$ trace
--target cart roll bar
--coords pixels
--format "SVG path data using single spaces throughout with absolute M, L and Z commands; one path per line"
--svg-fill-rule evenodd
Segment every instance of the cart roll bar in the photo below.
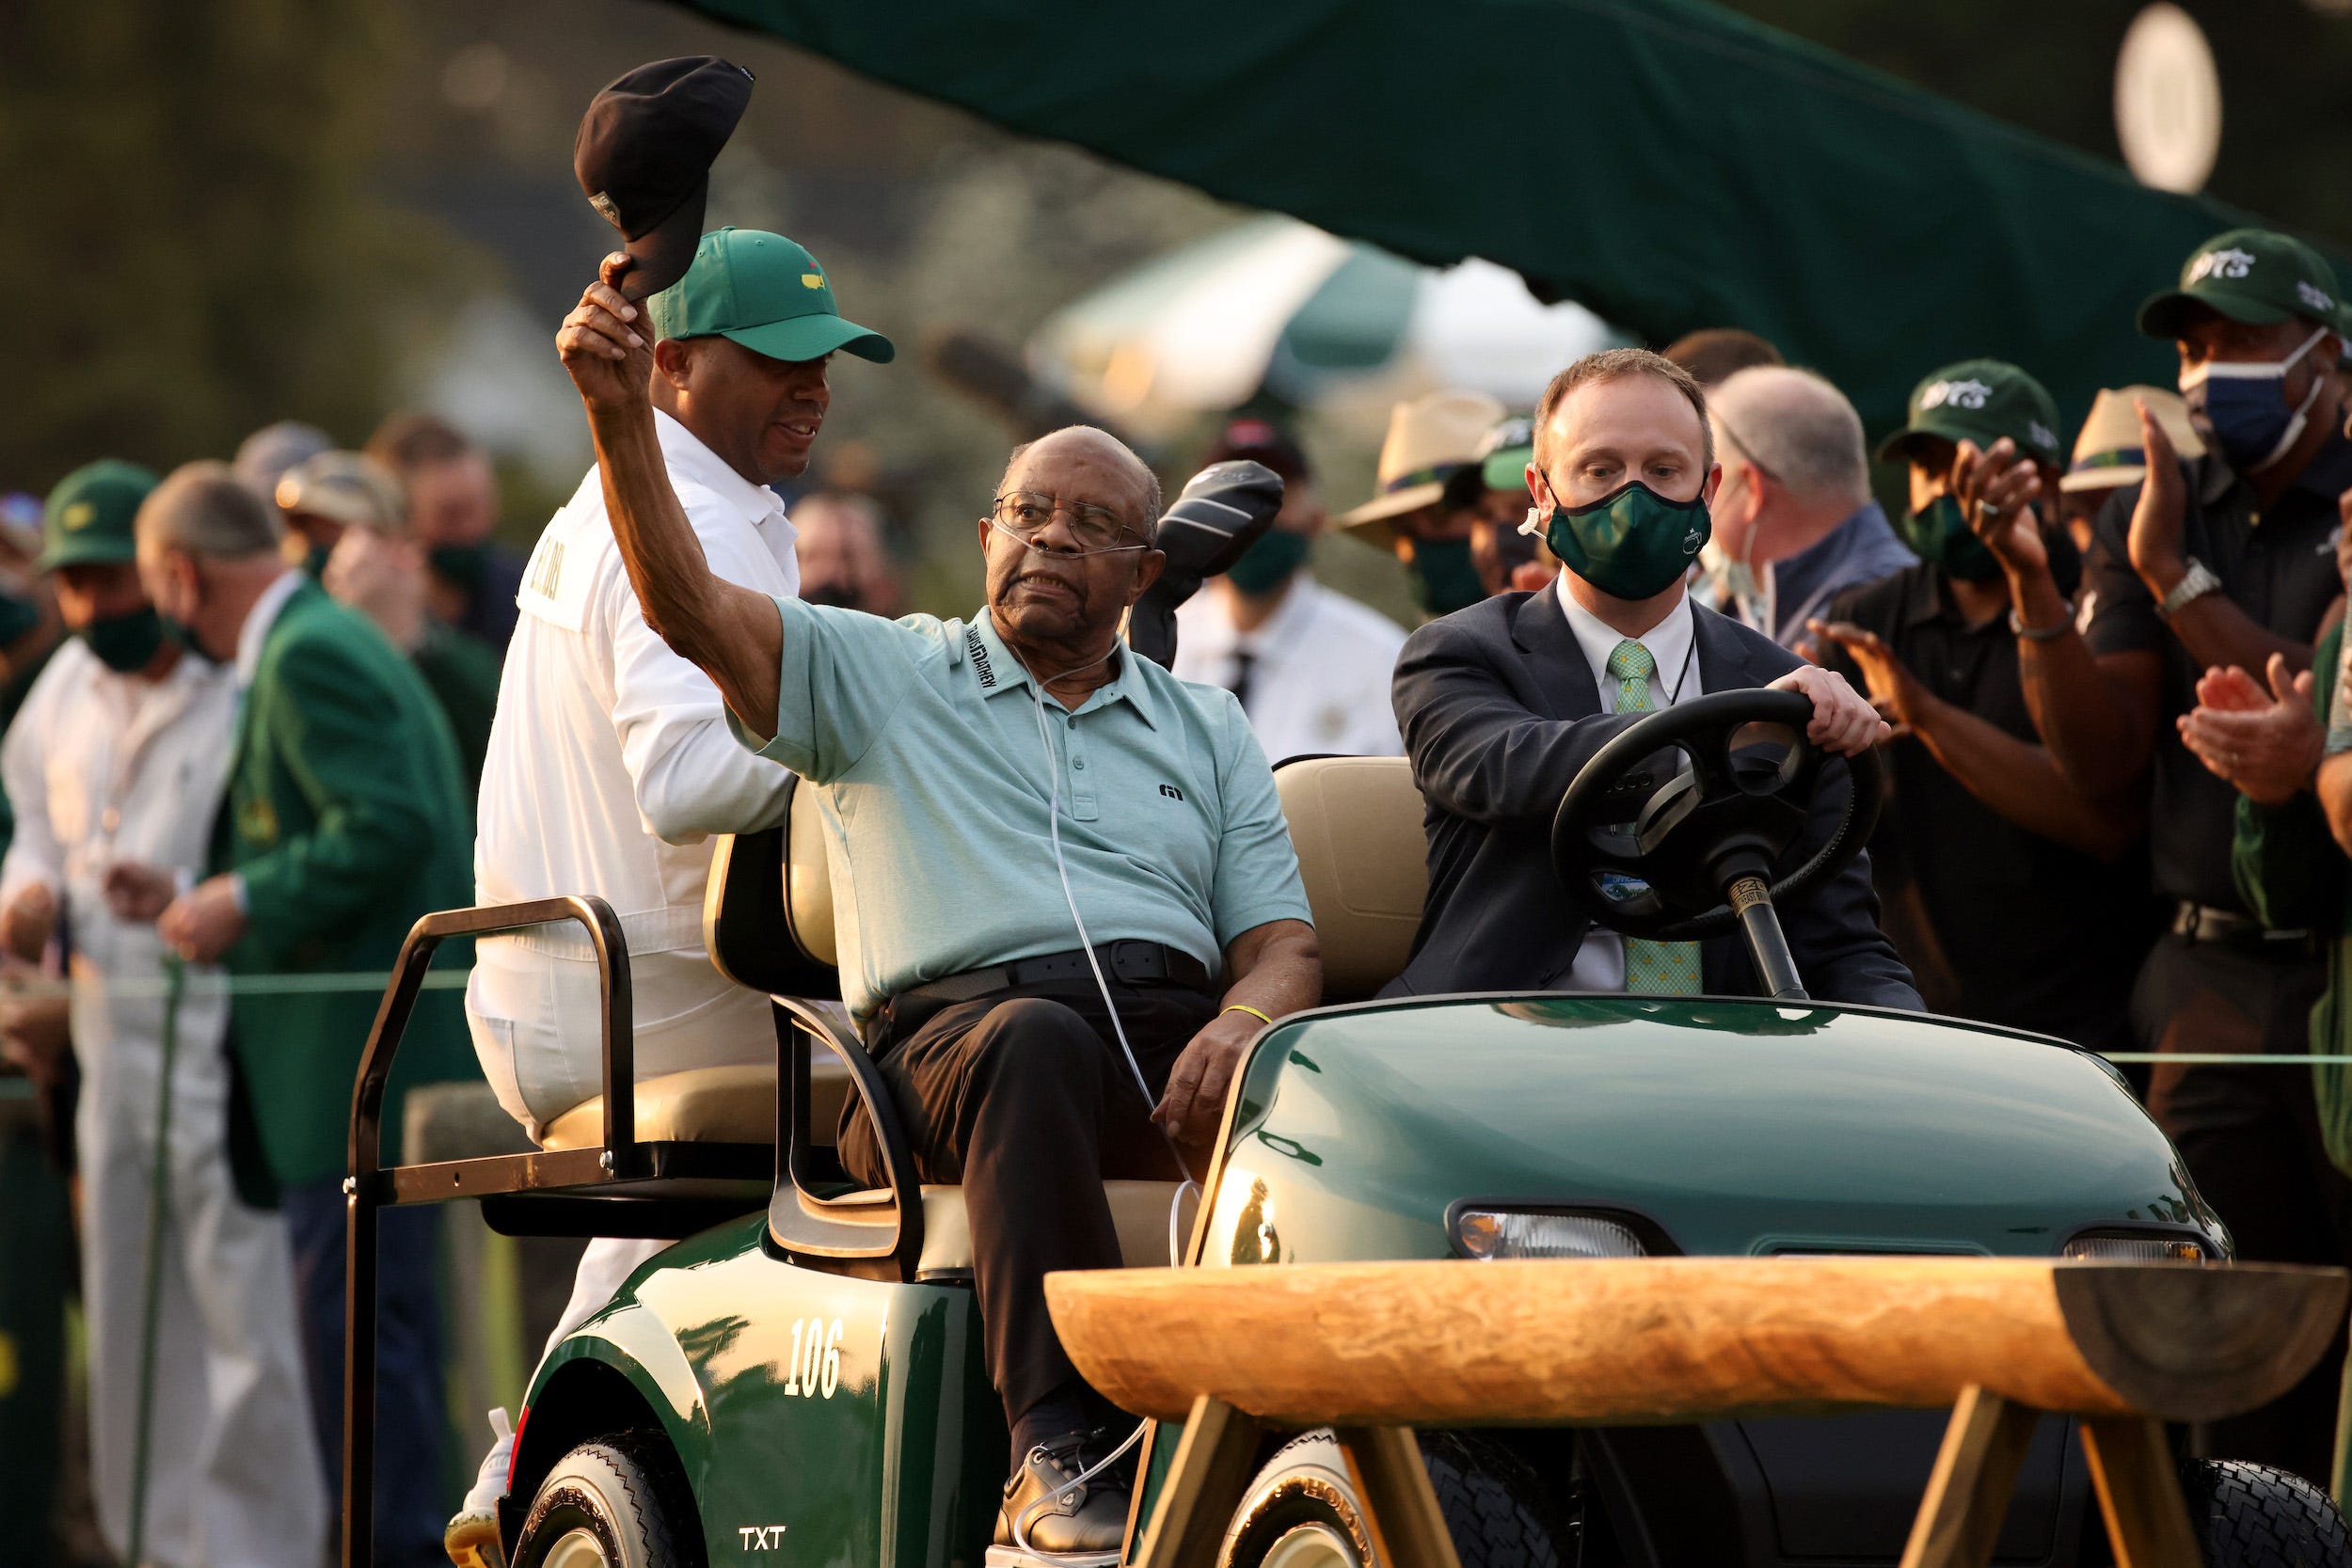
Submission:
M 863 1045 L 826 1013 L 795 997 L 774 996 L 771 1000 L 778 1014 L 777 1182 L 768 1220 L 771 1241 L 786 1252 L 830 1259 L 892 1260 L 901 1280 L 913 1280 L 924 1243 L 924 1213 L 912 1149 L 888 1088 Z M 872 1119 L 891 1196 L 889 1220 L 880 1218 L 877 1204 L 851 1204 L 821 1197 L 812 1188 L 808 1040 L 813 1037 L 822 1041 L 844 1065 L 866 1113 Z
M 345 1365 L 342 1476 L 342 1549 L 344 1568 L 373 1568 L 373 1469 L 376 1366 L 377 1207 L 385 1199 L 380 1164 L 382 1110 L 391 1069 L 435 952 L 448 938 L 500 933 L 570 922 L 582 926 L 596 962 L 599 984 L 599 1037 L 604 1097 L 602 1168 L 609 1177 L 631 1175 L 635 1164 L 633 1008 L 628 956 L 618 919 L 609 904 L 598 896 L 576 895 L 429 913 L 417 921 L 405 941 L 362 1053 L 352 1105 L 346 1196 Z

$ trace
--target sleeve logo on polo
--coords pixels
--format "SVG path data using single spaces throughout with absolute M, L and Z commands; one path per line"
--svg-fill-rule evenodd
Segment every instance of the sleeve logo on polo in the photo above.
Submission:
M 2296 286 L 2298 300 L 2308 308 L 2322 314 L 2332 314 L 2335 309 L 2335 303 L 2327 293 L 2307 279 L 2297 279 Z
M 2232 247 L 2200 254 L 2192 259 L 2183 273 L 2182 284 L 2185 287 L 2209 277 L 2223 279 L 2241 279 L 2249 277 L 2257 258 L 2253 254 L 2243 249 Z
M 1939 381 L 1931 384 L 1920 393 L 1918 407 L 1923 411 L 1942 406 L 1974 410 L 1979 410 L 1985 407 L 1992 391 L 1989 384 L 1972 378 L 1955 381 Z

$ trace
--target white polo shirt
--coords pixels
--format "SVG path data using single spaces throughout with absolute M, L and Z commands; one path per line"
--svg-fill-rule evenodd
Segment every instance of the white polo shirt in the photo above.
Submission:
M 1652 708 L 1661 710 L 1703 694 L 1704 687 L 1694 644 L 1695 612 L 1687 592 L 1656 626 L 1633 640 L 1649 651 L 1656 668 L 1648 682 Z M 1565 588 L 1565 573 L 1555 579 L 1555 596 L 1590 667 L 1602 714 L 1614 712 L 1617 679 L 1608 672 L 1609 659 L 1624 637 L 1577 603 Z M 1597 924 L 1590 927 L 1573 961 L 1565 990 L 1619 993 L 1625 990 L 1624 937 Z
M 1407 633 L 1386 616 L 1300 574 L 1272 615 L 1253 632 L 1243 634 L 1233 626 L 1228 594 L 1213 582 L 1177 610 L 1178 648 L 1173 673 L 1181 679 L 1232 689 L 1240 653 L 1252 659 L 1245 711 L 1265 754 L 1273 760 L 1313 754 L 1401 755 L 1403 747 L 1391 695 L 1392 671 Z
M 773 1048 L 764 1003 L 723 977 L 706 957 L 699 920 L 714 835 L 770 827 L 783 820 L 787 770 L 738 746 L 727 729 L 723 702 L 711 680 L 648 628 L 614 542 L 598 473 L 594 467 L 537 541 L 516 598 L 521 613 L 506 657 L 482 780 L 475 854 L 477 898 L 485 905 L 579 893 L 603 896 L 619 915 L 631 958 L 641 1078 L 709 1060 L 667 1058 L 658 1037 L 665 1025 L 751 1032 L 738 1050 L 708 1040 L 719 1060 Z M 570 927 L 484 942 L 467 1002 L 486 1071 L 505 1102 L 514 1092 L 540 1122 L 597 1091 L 593 976 L 585 939 Z M 775 494 L 742 478 L 673 417 L 657 410 L 658 436 L 672 484 L 716 575 L 767 594 L 798 595 L 795 531 Z

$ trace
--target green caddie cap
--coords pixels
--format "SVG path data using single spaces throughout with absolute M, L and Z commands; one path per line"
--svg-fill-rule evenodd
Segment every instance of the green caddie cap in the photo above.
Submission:
M 1486 433 L 1473 457 L 1481 464 L 1481 478 L 1485 488 L 1496 490 L 1524 490 L 1527 483 L 1525 470 L 1534 458 L 1534 425 L 1531 418 L 1518 417 L 1503 420 Z
M 2063 467 L 2065 461 L 2055 402 L 2039 381 L 2017 366 L 1993 359 L 1970 359 L 1941 368 L 1920 382 L 1909 397 L 1907 425 L 1882 443 L 1876 455 L 1883 462 L 1907 461 L 1910 447 L 1925 436 L 1957 443 L 1966 439 L 1984 449 L 2005 436 L 2013 441 L 2021 451 L 2038 461 Z
M 2176 289 L 2152 296 L 2138 310 L 2138 331 L 2156 339 L 2178 339 L 2183 313 L 2190 305 L 2202 305 L 2237 323 L 2264 326 L 2300 317 L 2321 327 L 2338 328 L 2341 305 L 2333 268 L 2315 249 L 2290 236 L 2264 230 L 2243 229 L 2224 232 L 2202 244 L 2184 264 Z
M 766 357 L 803 362 L 840 350 L 881 364 L 892 360 L 896 348 L 885 337 L 840 317 L 827 275 L 804 248 L 787 238 L 770 232 L 725 228 L 702 235 L 690 267 L 678 282 L 648 300 L 651 323 L 659 337 L 679 339 L 722 335 Z
M 34 567 L 43 573 L 72 565 L 129 562 L 136 558 L 134 522 L 143 501 L 160 481 L 144 467 L 119 460 L 102 459 L 71 472 L 50 491 L 44 506 L 44 547 Z

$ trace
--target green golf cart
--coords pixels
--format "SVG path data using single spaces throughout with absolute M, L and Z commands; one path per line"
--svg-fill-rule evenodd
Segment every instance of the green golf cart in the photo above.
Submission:
M 1564 891 L 1615 929 L 1684 941 L 1739 928 L 1772 1000 L 1530 993 L 1369 1000 L 1408 956 L 1424 894 L 1422 803 L 1401 759 L 1299 758 L 1276 772 L 1324 948 L 1329 1004 L 1265 1029 L 1237 1076 L 1197 1212 L 1171 1216 L 1172 1185 L 1106 1182 L 1127 1262 L 1210 1268 L 1277 1268 L 1298 1261 L 1708 1255 L 1878 1254 L 2117 1258 L 2226 1264 L 2231 1243 L 2168 1142 L 2105 1060 L 2052 1038 L 1804 997 L 1772 911 L 1850 860 L 1876 814 L 1876 759 L 1830 766 L 1802 739 L 1809 705 L 1794 693 L 1746 690 L 1705 697 L 1643 720 L 1597 754 L 1564 799 L 1549 845 Z M 1009 1438 L 982 1363 L 970 1235 L 958 1189 L 919 1183 L 894 1109 L 859 1041 L 814 1000 L 836 996 L 834 884 L 811 790 L 801 791 L 784 828 L 723 846 L 705 913 L 710 957 L 732 978 L 775 999 L 778 1064 L 631 1082 L 628 960 L 610 910 L 590 897 L 438 914 L 419 923 L 379 1014 L 354 1102 L 345 1559 L 368 1560 L 374 1229 L 383 1205 L 478 1197 L 491 1225 L 513 1232 L 675 1238 L 537 1370 L 520 1426 L 501 1533 L 516 1568 L 743 1563 L 940 1568 L 988 1561 Z M 1752 1420 L 1678 1427 L 1426 1432 L 1422 1452 L 1465 1566 L 1896 1563 L 1935 1454 L 1942 1412 Z M 586 928 L 605 984 L 605 1095 L 556 1122 L 538 1153 L 383 1169 L 375 1128 L 387 1075 L 418 986 L 441 938 L 569 920 Z M 1250 1568 L 1362 1568 L 1375 1560 L 1334 1444 L 1313 1433 L 1270 1448 L 1219 1558 Z M 2214 1564 L 2352 1564 L 2342 1518 L 2311 1485 L 2258 1466 L 2184 1461 L 2188 1496 Z M 1994 1560 L 2055 1567 L 2106 1560 L 2078 1444 L 2050 1417 L 2029 1450 Z M 859 1191 L 834 1160 L 832 1130 L 847 1095 L 874 1121 L 889 1181 Z M 1175 1447 L 1163 1427 L 1142 1447 L 1132 1550 Z M 1816 791 L 1843 791 L 1842 828 L 1809 855 L 1801 846 Z

